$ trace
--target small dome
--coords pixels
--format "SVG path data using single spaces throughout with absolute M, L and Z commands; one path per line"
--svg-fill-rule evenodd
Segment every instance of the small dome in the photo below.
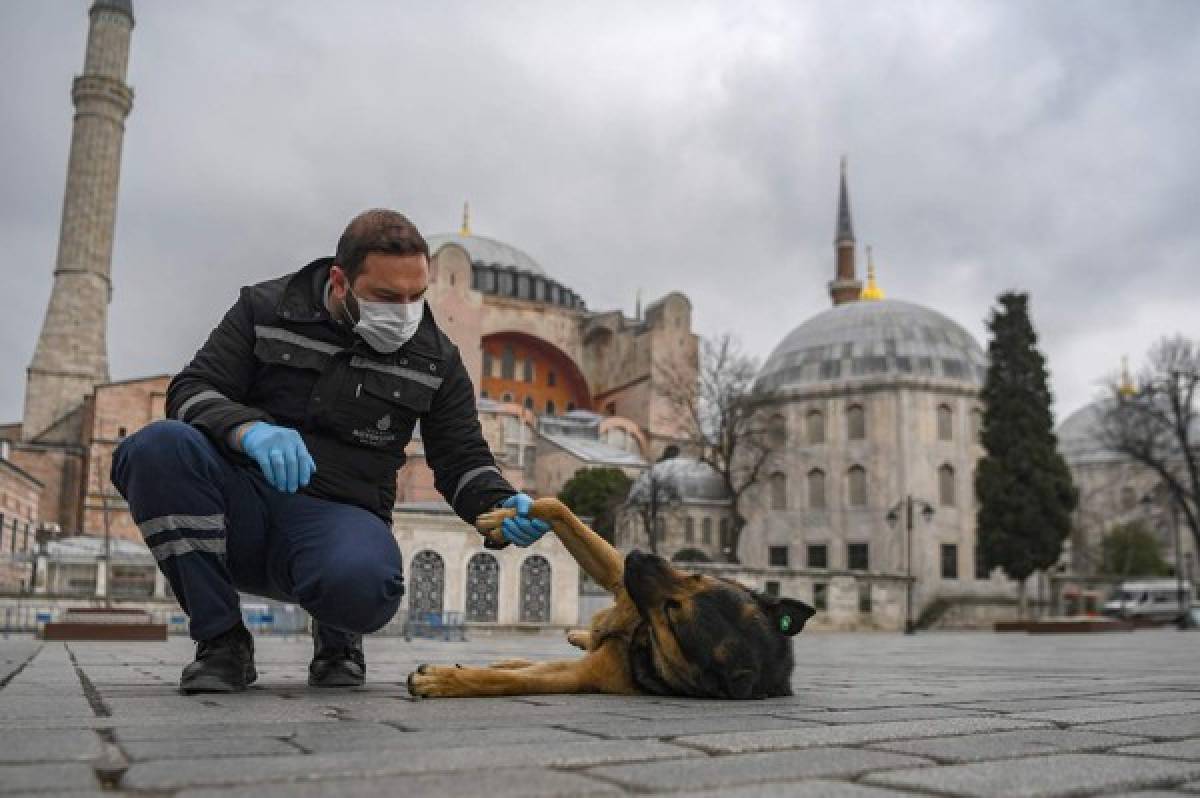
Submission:
M 894 300 L 848 302 L 826 311 L 801 324 L 786 336 L 767 359 L 756 380 L 755 390 L 761 392 L 796 389 L 857 378 L 877 378 L 885 375 L 935 378 L 980 387 L 986 374 L 986 356 L 977 342 L 962 326 L 936 311 L 916 304 Z
M 722 477 L 710 466 L 691 458 L 678 457 L 658 462 L 637 477 L 626 500 L 630 503 L 644 503 L 649 501 L 651 493 L 651 480 L 658 482 L 659 501 L 682 500 L 723 502 L 729 500 Z
M 452 243 L 464 247 L 473 263 L 479 263 L 484 265 L 514 268 L 518 271 L 525 272 L 541 276 L 546 276 L 545 270 L 528 254 L 508 244 L 486 237 L 475 235 L 463 235 L 459 233 L 440 233 L 425 238 L 431 254 L 435 254 L 442 246 Z

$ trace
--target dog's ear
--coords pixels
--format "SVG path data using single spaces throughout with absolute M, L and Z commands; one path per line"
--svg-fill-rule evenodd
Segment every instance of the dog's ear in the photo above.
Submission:
M 793 636 L 801 631 L 808 619 L 815 615 L 815 610 L 804 602 L 790 598 L 774 596 L 756 592 L 755 597 L 760 606 L 768 617 L 774 629 L 785 636 Z

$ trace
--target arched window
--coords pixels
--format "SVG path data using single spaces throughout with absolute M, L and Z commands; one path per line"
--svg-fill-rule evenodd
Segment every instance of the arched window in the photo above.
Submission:
M 712 519 L 707 517 L 702 520 L 702 542 L 705 544 L 712 544 Z
M 547 400 L 546 405 L 546 414 L 552 416 L 556 414 L 556 408 L 554 400 Z
M 956 502 L 955 477 L 955 472 L 953 467 L 947 463 L 938 468 L 939 501 L 942 506 L 955 506 Z
M 726 517 L 719 520 L 719 543 L 722 554 L 727 554 L 731 552 L 732 548 L 732 539 L 729 525 L 729 521 Z
M 771 509 L 776 510 L 787 510 L 787 477 L 782 473 L 775 473 L 770 476 L 770 491 Z
M 847 438 L 850 440 L 864 440 L 866 437 L 866 423 L 865 412 L 862 406 L 857 404 L 848 406 L 846 415 L 847 423 Z
M 523 367 L 523 382 L 530 383 L 534 382 L 534 363 L 533 359 L 528 357 L 524 360 Z
M 850 468 L 847 473 L 847 485 L 848 505 L 855 507 L 862 507 L 867 505 L 867 485 L 866 472 L 863 467 L 856 465 Z
M 443 609 L 444 580 L 444 560 L 438 553 L 430 550 L 423 550 L 414 555 L 411 565 L 412 572 L 409 605 L 409 618 L 421 618 L 428 613 L 441 613 Z
M 812 469 L 807 476 L 808 498 L 808 505 L 811 510 L 823 510 L 827 507 L 826 494 L 826 482 L 825 473 L 819 469 Z
M 937 406 L 937 431 L 938 439 L 942 441 L 949 441 L 953 439 L 953 412 L 950 406 L 944 404 Z
M 813 409 L 806 414 L 806 436 L 808 444 L 822 444 L 825 440 L 825 426 L 823 413 L 819 410 Z
M 541 555 L 532 555 L 525 559 L 520 568 L 520 607 L 519 618 L 521 622 L 542 623 L 549 622 L 551 615 L 552 574 L 550 563 Z
M 781 448 L 785 446 L 787 441 L 787 430 L 785 418 L 781 415 L 775 415 L 768 420 L 767 430 L 768 444 L 774 448 Z
M 695 534 L 695 528 L 694 519 L 690 516 L 685 519 L 685 542 L 690 544 L 694 542 Z
M 534 401 L 532 397 L 527 396 L 524 400 L 523 404 L 526 409 L 532 410 L 534 406 Z
M 489 378 L 493 376 L 494 360 L 491 352 L 485 349 L 483 352 L 483 361 L 482 365 L 483 375 Z
M 471 621 L 496 622 L 498 611 L 499 565 L 497 560 L 492 554 L 485 552 L 478 552 L 471 557 L 467 566 L 467 577 L 465 619 Z

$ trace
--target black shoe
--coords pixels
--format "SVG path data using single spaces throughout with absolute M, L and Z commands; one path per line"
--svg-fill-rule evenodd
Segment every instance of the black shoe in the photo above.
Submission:
M 184 668 L 180 684 L 181 691 L 186 694 L 201 693 L 227 693 L 243 691 L 258 678 L 253 659 L 253 637 L 240 621 L 235 627 L 215 637 L 197 644 L 196 659 Z
M 365 658 L 363 653 L 361 636 L 328 629 L 318 629 L 318 625 L 314 620 L 313 631 L 315 653 L 309 668 L 308 685 L 314 687 L 353 687 L 362 686 L 365 681 Z

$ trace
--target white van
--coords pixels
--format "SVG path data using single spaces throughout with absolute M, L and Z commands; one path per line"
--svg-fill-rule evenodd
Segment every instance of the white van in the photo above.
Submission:
M 1185 611 L 1195 602 L 1195 588 L 1190 582 L 1184 581 L 1182 585 L 1182 601 L 1179 582 L 1174 578 L 1123 582 L 1112 594 L 1103 607 L 1103 615 L 1128 619 L 1142 619 L 1168 621 L 1176 619 L 1181 613 L 1181 606 Z

